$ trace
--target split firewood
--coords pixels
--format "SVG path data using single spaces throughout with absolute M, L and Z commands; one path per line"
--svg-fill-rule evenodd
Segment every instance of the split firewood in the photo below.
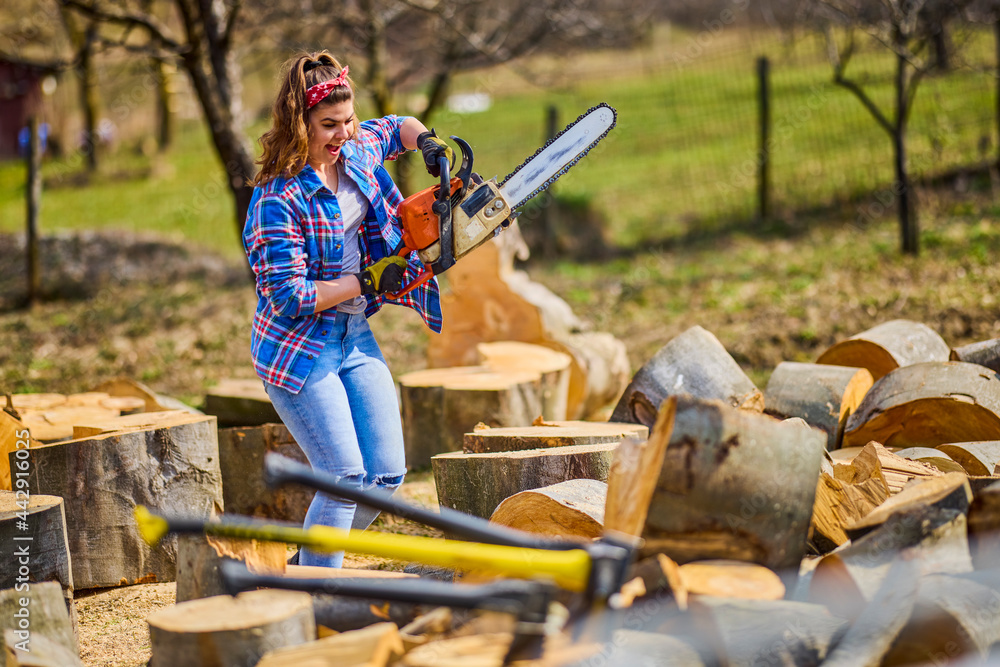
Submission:
M 150 633 L 151 667 L 172 667 L 180 665 L 218 665 L 255 664 L 269 651 L 286 646 L 293 646 L 312 641 L 316 636 L 316 625 L 313 614 L 312 598 L 306 593 L 265 589 L 247 592 L 234 597 L 225 595 L 183 602 L 156 610 L 147 617 Z
M 916 603 L 918 587 L 917 579 L 919 572 L 915 564 L 904 559 L 897 559 L 891 563 L 881 585 L 875 590 L 870 603 L 865 606 L 854 622 L 829 654 L 823 665 L 835 667 L 875 667 L 881 664 L 899 634 L 910 618 Z
M 604 513 L 606 530 L 636 537 L 641 536 L 646 522 L 650 504 L 657 484 L 658 472 L 662 469 L 664 456 L 673 431 L 677 407 L 677 397 L 670 397 L 661 404 L 652 432 L 647 440 L 634 436 L 624 439 L 615 452 L 609 473 L 607 491 L 607 500 Z
M 553 537 L 571 539 L 592 539 L 602 536 L 604 527 L 604 509 L 608 486 L 603 482 L 590 479 L 574 479 L 537 489 L 520 492 L 502 501 L 490 517 L 490 522 L 524 531 Z
M 174 398 L 156 393 L 144 384 L 127 377 L 120 377 L 100 383 L 91 391 L 108 393 L 111 398 L 106 408 L 116 405 L 135 406 L 133 401 L 119 402 L 115 399 L 136 398 L 143 402 L 144 408 L 136 411 L 154 412 L 168 410 L 181 410 L 195 414 L 201 414 L 201 412 Z M 122 409 L 122 414 L 127 414 L 132 408 Z
M 874 381 L 870 372 L 862 368 L 792 362 L 779 363 L 771 375 L 764 393 L 765 412 L 783 418 L 798 417 L 827 433 L 827 449 L 832 451 L 839 447 L 847 418 L 855 411 Z
M 689 562 L 678 567 L 679 573 L 684 588 L 688 595 L 700 595 L 724 598 L 767 600 L 779 600 L 785 597 L 785 585 L 775 572 L 765 567 L 751 563 L 721 560 Z
M 619 443 L 606 443 L 508 452 L 473 454 L 450 452 L 434 456 L 431 461 L 440 505 L 488 519 L 503 500 L 519 492 L 543 487 L 572 479 L 593 479 L 606 482 L 613 455 Z
M 287 556 L 287 549 L 284 543 L 234 539 L 200 535 L 181 535 L 178 543 L 176 573 L 176 603 L 227 593 L 219 575 L 219 567 L 223 559 L 234 559 L 245 563 L 253 574 L 280 575 L 284 573 Z
M 268 486 L 263 475 L 265 456 L 272 452 L 308 465 L 308 459 L 284 425 L 279 423 L 245 427 L 220 428 L 218 433 L 219 445 L 219 458 L 225 509 L 227 513 L 302 523 L 316 491 L 300 485 L 282 485 L 273 489 Z
M 822 431 L 736 408 L 719 401 L 709 401 L 683 395 L 678 397 L 677 410 L 673 429 L 645 525 L 643 554 L 664 553 L 680 563 L 696 560 L 727 559 L 754 562 L 779 570 L 797 566 L 803 557 L 826 437 Z
M 993 339 L 964 345 L 950 351 L 950 360 L 977 364 L 985 367 L 995 372 L 1000 372 L 1000 339 Z
M 785 600 L 743 600 L 706 596 L 701 596 L 691 602 L 692 613 L 697 621 L 695 626 L 702 638 L 718 638 L 713 644 L 718 654 L 718 664 L 741 665 L 775 664 L 780 665 L 797 665 L 820 664 L 838 644 L 847 630 L 847 623 L 819 605 Z
M 63 501 L 61 497 L 31 494 L 30 498 L 7 491 L 0 491 L 0 544 L 7 544 L 7 558 L 0 565 L 0 589 L 14 588 L 23 578 L 20 571 L 21 560 L 17 555 L 19 551 L 28 555 L 31 582 L 56 582 L 60 586 L 67 609 L 73 613 L 74 586 Z
M 20 644 L 14 630 L 5 630 L 4 637 L 6 659 L 4 663 L 6 667 L 83 667 L 83 663 L 76 654 L 63 646 L 49 639 L 43 634 L 35 632 L 31 633 L 30 641 L 25 644 Z
M 927 464 L 937 469 L 943 473 L 961 473 L 968 475 L 966 469 L 954 460 L 946 453 L 939 449 L 927 447 L 908 447 L 897 451 L 893 453 L 902 458 Z
M 983 577 L 980 572 L 957 575 L 931 574 L 921 578 L 915 607 L 908 622 L 898 635 L 885 659 L 885 664 L 920 664 L 946 655 L 948 662 L 969 660 L 969 664 L 976 664 L 987 657 L 989 650 L 1000 638 L 1000 616 L 997 612 L 999 595 L 994 577 Z
M 819 477 L 810 528 L 810 541 L 821 554 L 827 552 L 849 541 L 845 528 L 866 516 L 890 495 L 883 477 L 873 477 L 857 482 L 845 481 L 827 473 L 822 473 Z M 849 467 L 838 465 L 833 469 Z
M 670 395 L 687 394 L 698 398 L 719 400 L 734 407 L 760 413 L 764 408 L 764 397 L 714 335 L 699 326 L 694 326 L 673 339 L 658 351 L 635 375 L 619 401 L 611 417 L 612 421 L 641 423 L 650 427 L 654 424 L 660 404 Z
M 567 446 L 601 444 L 615 444 L 630 436 L 645 438 L 648 433 L 647 427 L 639 424 L 607 422 L 563 421 L 535 421 L 533 426 L 493 428 L 481 423 L 463 436 L 463 452 L 471 453 L 507 452 Z
M 404 647 L 397 627 L 394 623 L 385 622 L 372 625 L 362 629 L 345 632 L 300 645 L 284 647 L 269 652 L 257 663 L 257 667 L 334 667 L 385 667 L 392 661 L 402 656 L 404 652 Z
M 13 632 L 16 643 L 27 641 L 28 654 L 35 648 L 33 641 L 36 634 L 46 638 L 73 656 L 77 656 L 77 643 L 70 614 L 60 584 L 54 581 L 32 583 L 24 590 L 11 588 L 0 591 L 0 637 L 4 638 L 2 655 L 11 648 L 7 645 L 7 632 Z M 24 628 L 20 620 L 28 618 L 28 627 Z
M 262 382 L 258 379 L 223 379 L 206 393 L 204 404 L 204 413 L 217 416 L 219 425 L 223 427 L 260 425 L 267 423 L 277 423 L 282 422 L 273 406 L 265 390 Z
M 10 456 L 18 449 L 26 449 L 31 445 L 30 431 L 21 421 L 5 411 L 0 409 L 0 490 L 13 491 L 10 463 Z
M 809 584 L 808 600 L 827 606 L 834 613 L 845 618 L 856 619 L 884 583 L 891 566 L 898 559 L 911 559 L 917 564 L 919 574 L 942 573 L 956 574 L 971 571 L 972 566 L 967 535 L 967 524 L 965 515 L 959 511 L 928 506 L 919 507 L 893 514 L 879 527 L 823 557 L 816 565 Z
M 154 427 L 164 423 L 168 423 L 177 418 L 185 419 L 189 418 L 189 413 L 177 410 L 166 410 L 168 411 L 146 412 L 121 416 L 114 416 L 105 418 L 83 419 L 75 420 L 72 425 L 72 437 L 76 439 L 89 437 L 102 434 Z
M 134 518 L 134 510 L 137 505 L 152 507 L 169 515 L 207 518 L 222 501 L 221 479 L 218 464 L 217 425 L 214 417 L 186 414 L 152 427 L 127 432 L 107 434 L 31 448 L 28 461 L 30 493 L 60 496 L 64 499 L 74 585 L 77 590 L 125 584 L 170 581 L 175 579 L 177 536 L 167 536 L 155 547 L 150 547 L 141 536 Z
M 888 321 L 833 345 L 820 356 L 816 363 L 865 368 L 870 371 L 875 382 L 894 369 L 924 362 L 948 361 L 951 349 L 937 333 L 922 323 L 899 319 Z
M 541 376 L 540 372 L 527 370 L 493 371 L 484 367 L 455 367 L 422 370 L 405 374 L 399 378 L 406 459 L 411 468 L 425 468 L 434 455 L 461 449 L 464 434 L 472 431 L 481 422 L 492 427 L 529 426 L 541 412 Z
M 972 560 L 977 569 L 996 568 L 1000 558 L 1000 481 L 994 483 L 974 493 L 973 500 L 969 508 L 968 517 L 968 531 Z
M 961 465 L 970 476 L 986 476 L 993 475 L 996 471 L 997 465 L 1000 461 L 1000 440 L 992 441 L 966 442 L 945 443 L 935 447 Z
M 479 358 L 478 364 L 495 371 L 528 370 L 540 373 L 541 409 L 540 413 L 544 419 L 551 421 L 566 420 L 570 373 L 572 359 L 569 355 L 544 346 L 512 341 L 480 342 L 476 347 Z
M 74 426 L 78 423 L 86 423 L 96 421 L 102 421 L 120 416 L 118 411 L 98 406 L 70 406 L 65 404 L 45 409 L 35 409 L 25 408 L 19 410 L 22 423 L 30 429 L 33 438 L 41 442 L 58 442 L 72 439 L 74 435 Z
M 406 667 L 501 667 L 513 638 L 512 633 L 487 633 L 456 637 L 437 641 L 414 648 L 403 657 L 402 664 Z
M 24 394 L 11 394 L 11 401 L 13 408 L 19 411 L 37 411 L 50 409 L 65 405 L 67 401 L 66 395 L 55 393 L 26 393 Z
M 479 364 L 478 343 L 498 341 L 516 341 L 548 347 L 571 357 L 566 419 L 585 419 L 620 395 L 628 381 L 629 365 L 625 345 L 609 333 L 588 331 L 566 302 L 539 283 L 533 282 L 525 272 L 514 269 L 514 256 L 527 256 L 527 248 L 514 225 L 501 235 L 473 251 L 468 261 L 462 262 L 449 270 L 448 289 L 442 295 L 442 312 L 446 325 L 441 335 L 431 337 L 428 348 L 428 365 L 432 368 L 469 366 Z
M 1000 376 L 975 364 L 945 361 L 915 364 L 892 371 L 876 382 L 854 414 L 848 420 L 843 439 L 844 446 L 861 445 L 873 440 L 883 444 L 901 447 L 921 446 L 934 447 L 939 444 L 1000 439 Z
M 454 616 L 450 607 L 439 607 L 419 616 L 411 622 L 398 630 L 406 651 L 438 638 L 451 629 L 454 621 Z
M 891 495 L 898 493 L 913 479 L 921 479 L 941 476 L 946 474 L 934 466 L 921 462 L 903 458 L 892 452 L 877 442 L 869 442 L 861 451 L 865 454 L 865 461 L 871 461 L 877 459 L 879 468 Z
M 886 500 L 862 518 L 845 527 L 845 531 L 852 540 L 856 540 L 886 522 L 892 515 L 921 507 L 933 507 L 956 510 L 964 514 L 968 512 L 972 497 L 966 474 L 961 473 L 949 473 L 942 476 L 922 480 L 909 485 L 899 493 Z
M 91 391 L 72 394 L 67 395 L 64 405 L 69 406 L 100 406 L 105 400 L 110 398 L 110 395 L 106 392 Z

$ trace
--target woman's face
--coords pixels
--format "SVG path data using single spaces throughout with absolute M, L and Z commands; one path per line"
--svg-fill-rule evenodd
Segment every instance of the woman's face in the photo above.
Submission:
M 332 166 L 339 159 L 342 146 L 350 137 L 354 129 L 355 119 L 353 99 L 338 103 L 321 103 L 310 110 L 308 118 L 309 143 L 308 154 L 308 162 L 315 168 L 321 166 Z

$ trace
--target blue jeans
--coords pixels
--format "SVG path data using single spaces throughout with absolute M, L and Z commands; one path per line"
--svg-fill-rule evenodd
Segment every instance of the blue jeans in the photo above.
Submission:
M 337 312 L 329 339 L 301 390 L 296 394 L 265 382 L 265 388 L 278 414 L 315 469 L 332 475 L 344 483 L 389 496 L 400 486 L 405 473 L 404 444 L 394 381 L 363 313 L 351 315 Z M 368 528 L 378 511 L 317 492 L 305 517 L 304 526 L 325 525 L 347 530 Z M 328 554 L 302 549 L 299 564 L 341 567 L 344 552 Z

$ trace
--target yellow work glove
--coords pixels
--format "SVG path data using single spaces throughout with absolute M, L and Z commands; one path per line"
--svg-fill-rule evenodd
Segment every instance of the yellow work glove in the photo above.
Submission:
M 403 276 L 407 265 L 407 260 L 399 256 L 390 256 L 382 259 L 356 275 L 361 286 L 362 295 L 380 294 L 397 291 L 401 288 Z
M 424 132 L 417 136 L 417 148 L 422 152 L 425 165 L 429 174 L 436 178 L 440 177 L 440 166 L 437 159 L 443 155 L 447 158 L 449 165 L 454 165 L 455 154 L 452 148 L 442 139 L 436 136 L 434 129 L 429 132 Z

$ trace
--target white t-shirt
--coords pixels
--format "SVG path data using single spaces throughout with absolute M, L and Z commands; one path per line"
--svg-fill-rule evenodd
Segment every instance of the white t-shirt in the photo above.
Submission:
M 342 267 L 342 275 L 358 273 L 361 268 L 361 252 L 358 239 L 364 217 L 368 209 L 369 203 L 356 184 L 345 171 L 339 160 L 337 164 L 338 178 L 338 186 L 336 197 L 340 208 L 344 226 L 344 241 Z M 353 314 L 364 312 L 367 302 L 366 297 L 360 296 L 337 305 L 337 311 Z

